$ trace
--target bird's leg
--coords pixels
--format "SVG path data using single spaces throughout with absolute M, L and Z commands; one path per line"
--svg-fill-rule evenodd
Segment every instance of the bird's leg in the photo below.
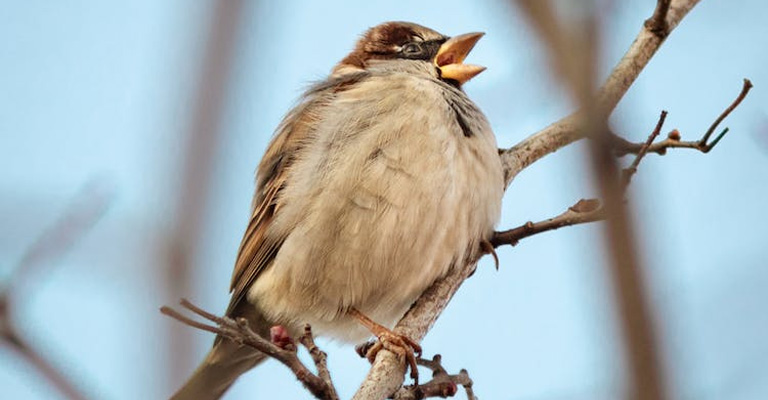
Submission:
M 418 386 L 418 370 L 416 360 L 416 353 L 421 357 L 422 350 L 420 345 L 409 337 L 395 332 L 375 322 L 355 308 L 350 308 L 347 313 L 356 319 L 365 327 L 378 338 L 378 341 L 366 348 L 365 356 L 372 364 L 380 350 L 385 349 L 395 353 L 400 359 L 404 358 L 408 365 L 411 371 L 410 376 Z
M 296 347 L 295 341 L 291 338 L 286 328 L 281 325 L 275 325 L 270 328 L 270 341 L 278 347 L 284 350 L 291 349 L 295 349 Z

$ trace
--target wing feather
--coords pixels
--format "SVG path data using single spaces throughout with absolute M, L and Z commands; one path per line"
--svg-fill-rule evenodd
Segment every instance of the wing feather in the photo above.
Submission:
M 269 266 L 278 253 L 289 232 L 285 229 L 277 230 L 271 225 L 281 206 L 286 200 L 281 197 L 282 190 L 288 183 L 290 168 L 301 153 L 314 139 L 315 126 L 320 122 L 323 109 L 329 104 L 338 92 L 344 90 L 364 77 L 367 73 L 352 73 L 321 82 L 308 90 L 304 97 L 304 101 L 296 107 L 286 116 L 269 146 L 257 170 L 256 190 L 252 207 L 252 215 L 240 245 L 232 277 L 231 286 L 232 296 L 226 315 L 230 315 L 247 293 L 248 289 L 261 272 Z
M 285 239 L 286 234 L 281 234 L 270 228 L 281 199 L 281 191 L 286 183 L 287 171 L 309 135 L 311 135 L 313 121 L 312 105 L 306 105 L 287 117 L 283 125 L 270 144 L 259 166 L 257 174 L 257 186 L 252 209 L 252 215 L 240 245 L 234 269 L 230 288 L 232 295 L 227 314 L 234 309 L 246 294 L 248 289 L 259 273 L 271 263 Z

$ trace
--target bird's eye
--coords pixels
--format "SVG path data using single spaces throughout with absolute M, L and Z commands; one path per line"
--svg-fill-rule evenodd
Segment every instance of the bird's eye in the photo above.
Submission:
M 420 56 L 423 52 L 423 50 L 421 46 L 417 43 L 415 43 L 411 42 L 404 45 L 401 50 L 402 54 L 406 56 L 407 57 L 411 57 Z

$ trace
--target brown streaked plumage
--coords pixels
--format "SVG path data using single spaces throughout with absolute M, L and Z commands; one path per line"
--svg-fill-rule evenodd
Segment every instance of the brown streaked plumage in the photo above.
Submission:
M 269 234 L 267 230 L 273 217 L 279 206 L 280 199 L 278 195 L 285 182 L 285 172 L 289 169 L 304 143 L 311 129 L 312 124 L 318 120 L 317 109 L 323 106 L 312 103 L 294 110 L 295 118 L 288 117 L 278 129 L 278 133 L 267 150 L 257 171 L 256 192 L 252 204 L 253 213 L 241 243 L 233 272 L 231 284 L 232 297 L 227 312 L 228 316 L 242 300 L 248 288 L 260 271 L 270 263 L 285 238 L 284 235 Z
M 460 87 L 484 68 L 461 63 L 482 34 L 467 34 L 450 38 L 427 28 L 406 22 L 388 22 L 368 30 L 327 79 L 311 87 L 279 126 L 258 168 L 251 218 L 243 238 L 234 267 L 228 316 L 245 318 L 258 333 L 265 334 L 272 325 L 282 325 L 294 335 L 308 322 L 316 333 L 348 341 L 361 341 L 374 332 L 387 347 L 411 360 L 417 344 L 388 330 L 429 285 L 446 273 L 455 262 L 477 254 L 481 242 L 490 236 L 500 213 L 503 179 L 494 136 L 483 114 Z M 220 397 L 238 376 L 265 359 L 263 354 L 218 337 L 205 360 L 173 399 L 212 399 Z

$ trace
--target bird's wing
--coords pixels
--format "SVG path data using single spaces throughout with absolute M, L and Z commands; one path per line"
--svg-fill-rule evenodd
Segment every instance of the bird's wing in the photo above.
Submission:
M 232 276 L 231 286 L 232 296 L 227 314 L 231 312 L 243 298 L 251 284 L 262 270 L 269 265 L 277 253 L 287 235 L 270 228 L 272 222 L 281 205 L 281 192 L 286 183 L 287 171 L 311 133 L 313 124 L 317 114 L 314 109 L 319 106 L 310 102 L 301 105 L 286 117 L 269 146 L 258 168 L 256 187 L 252 208 L 252 215 L 241 242 Z
M 230 288 L 232 295 L 227 312 L 229 316 L 246 294 L 251 285 L 261 272 L 270 265 L 289 233 L 289 229 L 275 229 L 270 226 L 285 201 L 281 196 L 281 192 L 288 183 L 288 170 L 307 145 L 313 141 L 315 127 L 319 122 L 323 110 L 337 93 L 362 78 L 365 74 L 355 73 L 321 82 L 313 87 L 305 94 L 304 101 L 291 111 L 285 118 L 278 129 L 258 167 L 256 187 L 252 208 L 252 215 L 242 240 L 235 264 Z

